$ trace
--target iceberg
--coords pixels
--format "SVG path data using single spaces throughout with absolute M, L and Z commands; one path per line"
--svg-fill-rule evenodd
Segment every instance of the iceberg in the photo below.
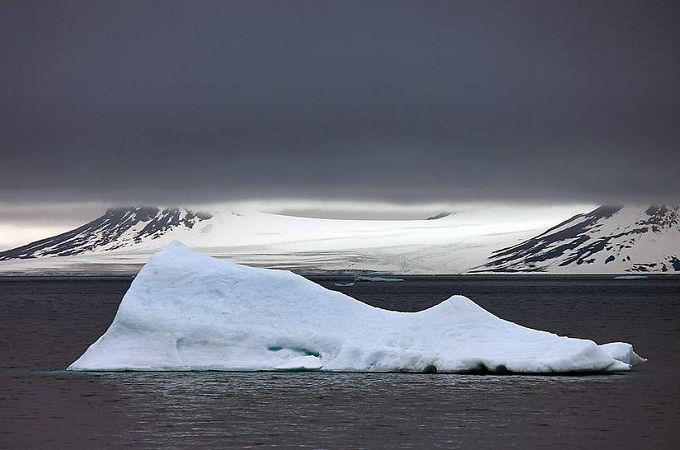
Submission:
M 405 279 L 392 277 L 374 276 L 357 275 L 353 278 L 357 282 L 365 281 L 372 282 L 403 282 Z
M 465 297 L 456 295 L 429 309 L 413 313 L 389 311 L 370 306 L 339 292 L 331 291 L 289 271 L 254 268 L 212 258 L 194 251 L 176 241 L 151 258 L 138 274 L 123 299 L 110 328 L 67 370 L 86 371 L 283 371 L 306 370 L 370 372 L 535 373 L 613 372 L 625 371 L 644 360 L 626 343 L 599 345 L 590 340 L 570 338 L 532 329 L 498 318 Z

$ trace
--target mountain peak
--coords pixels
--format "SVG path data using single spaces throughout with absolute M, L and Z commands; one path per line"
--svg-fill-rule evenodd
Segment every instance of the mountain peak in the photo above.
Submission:
M 680 240 L 680 228 L 678 224 L 678 206 L 651 205 L 653 206 L 602 206 L 588 213 L 577 215 L 532 238 L 515 245 L 493 252 L 486 264 L 474 270 L 478 272 L 572 272 L 583 273 L 680 271 L 680 250 L 677 245 Z
M 162 210 L 152 206 L 111 207 L 101 216 L 77 228 L 53 237 L 33 242 L 26 245 L 9 250 L 0 253 L 0 260 L 15 259 L 25 259 L 46 256 L 62 256 L 73 255 L 93 251 L 105 251 L 112 250 L 149 239 L 156 239 L 170 231 L 181 228 L 190 229 L 197 223 L 212 218 L 212 214 L 173 207 L 166 208 Z
M 157 214 L 161 210 L 157 207 L 153 206 L 122 206 L 118 207 L 110 208 L 103 214 L 106 216 L 116 216 L 128 214 L 137 214 L 149 216 Z

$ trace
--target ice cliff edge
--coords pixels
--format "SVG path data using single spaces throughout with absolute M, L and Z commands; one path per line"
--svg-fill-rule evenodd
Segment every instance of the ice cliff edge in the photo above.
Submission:
M 67 369 L 91 371 L 150 370 L 230 370 L 239 371 L 284 370 L 456 372 L 479 371 L 506 373 L 622 372 L 645 360 L 634 353 L 629 343 L 598 345 L 591 340 L 574 339 L 527 328 L 498 318 L 463 296 L 454 296 L 432 308 L 414 313 L 387 311 L 367 305 L 341 293 L 328 290 L 302 277 L 286 271 L 253 268 L 215 259 L 195 252 L 178 242 L 174 242 L 151 258 L 138 275 L 125 295 L 110 328 Z

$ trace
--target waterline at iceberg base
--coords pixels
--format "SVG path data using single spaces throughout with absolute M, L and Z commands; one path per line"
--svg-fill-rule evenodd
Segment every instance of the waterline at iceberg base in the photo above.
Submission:
M 547 332 L 530 329 L 496 317 L 463 296 L 455 296 L 429 309 L 413 313 L 395 312 L 372 307 L 339 292 L 331 291 L 288 271 L 253 268 L 215 259 L 193 251 L 175 241 L 148 261 L 130 286 L 109 329 L 68 369 L 83 371 L 196 371 L 211 370 L 234 371 L 278 371 L 303 370 L 381 372 L 404 371 L 408 372 L 577 373 L 625 371 L 644 360 L 634 353 L 631 344 L 617 343 L 599 345 L 589 340 L 563 337 Z

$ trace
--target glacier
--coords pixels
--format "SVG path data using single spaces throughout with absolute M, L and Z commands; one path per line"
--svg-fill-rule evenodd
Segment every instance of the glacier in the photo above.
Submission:
M 176 241 L 152 257 L 139 273 L 122 300 L 116 315 L 108 330 L 67 369 L 78 371 L 282 371 L 305 370 L 371 372 L 532 373 L 576 373 L 625 371 L 643 361 L 627 343 L 597 344 L 590 340 L 570 338 L 524 327 L 497 317 L 465 297 L 456 295 L 429 309 L 414 313 L 396 312 L 372 307 L 342 293 L 329 290 L 289 271 L 254 268 L 216 259 L 194 251 Z

